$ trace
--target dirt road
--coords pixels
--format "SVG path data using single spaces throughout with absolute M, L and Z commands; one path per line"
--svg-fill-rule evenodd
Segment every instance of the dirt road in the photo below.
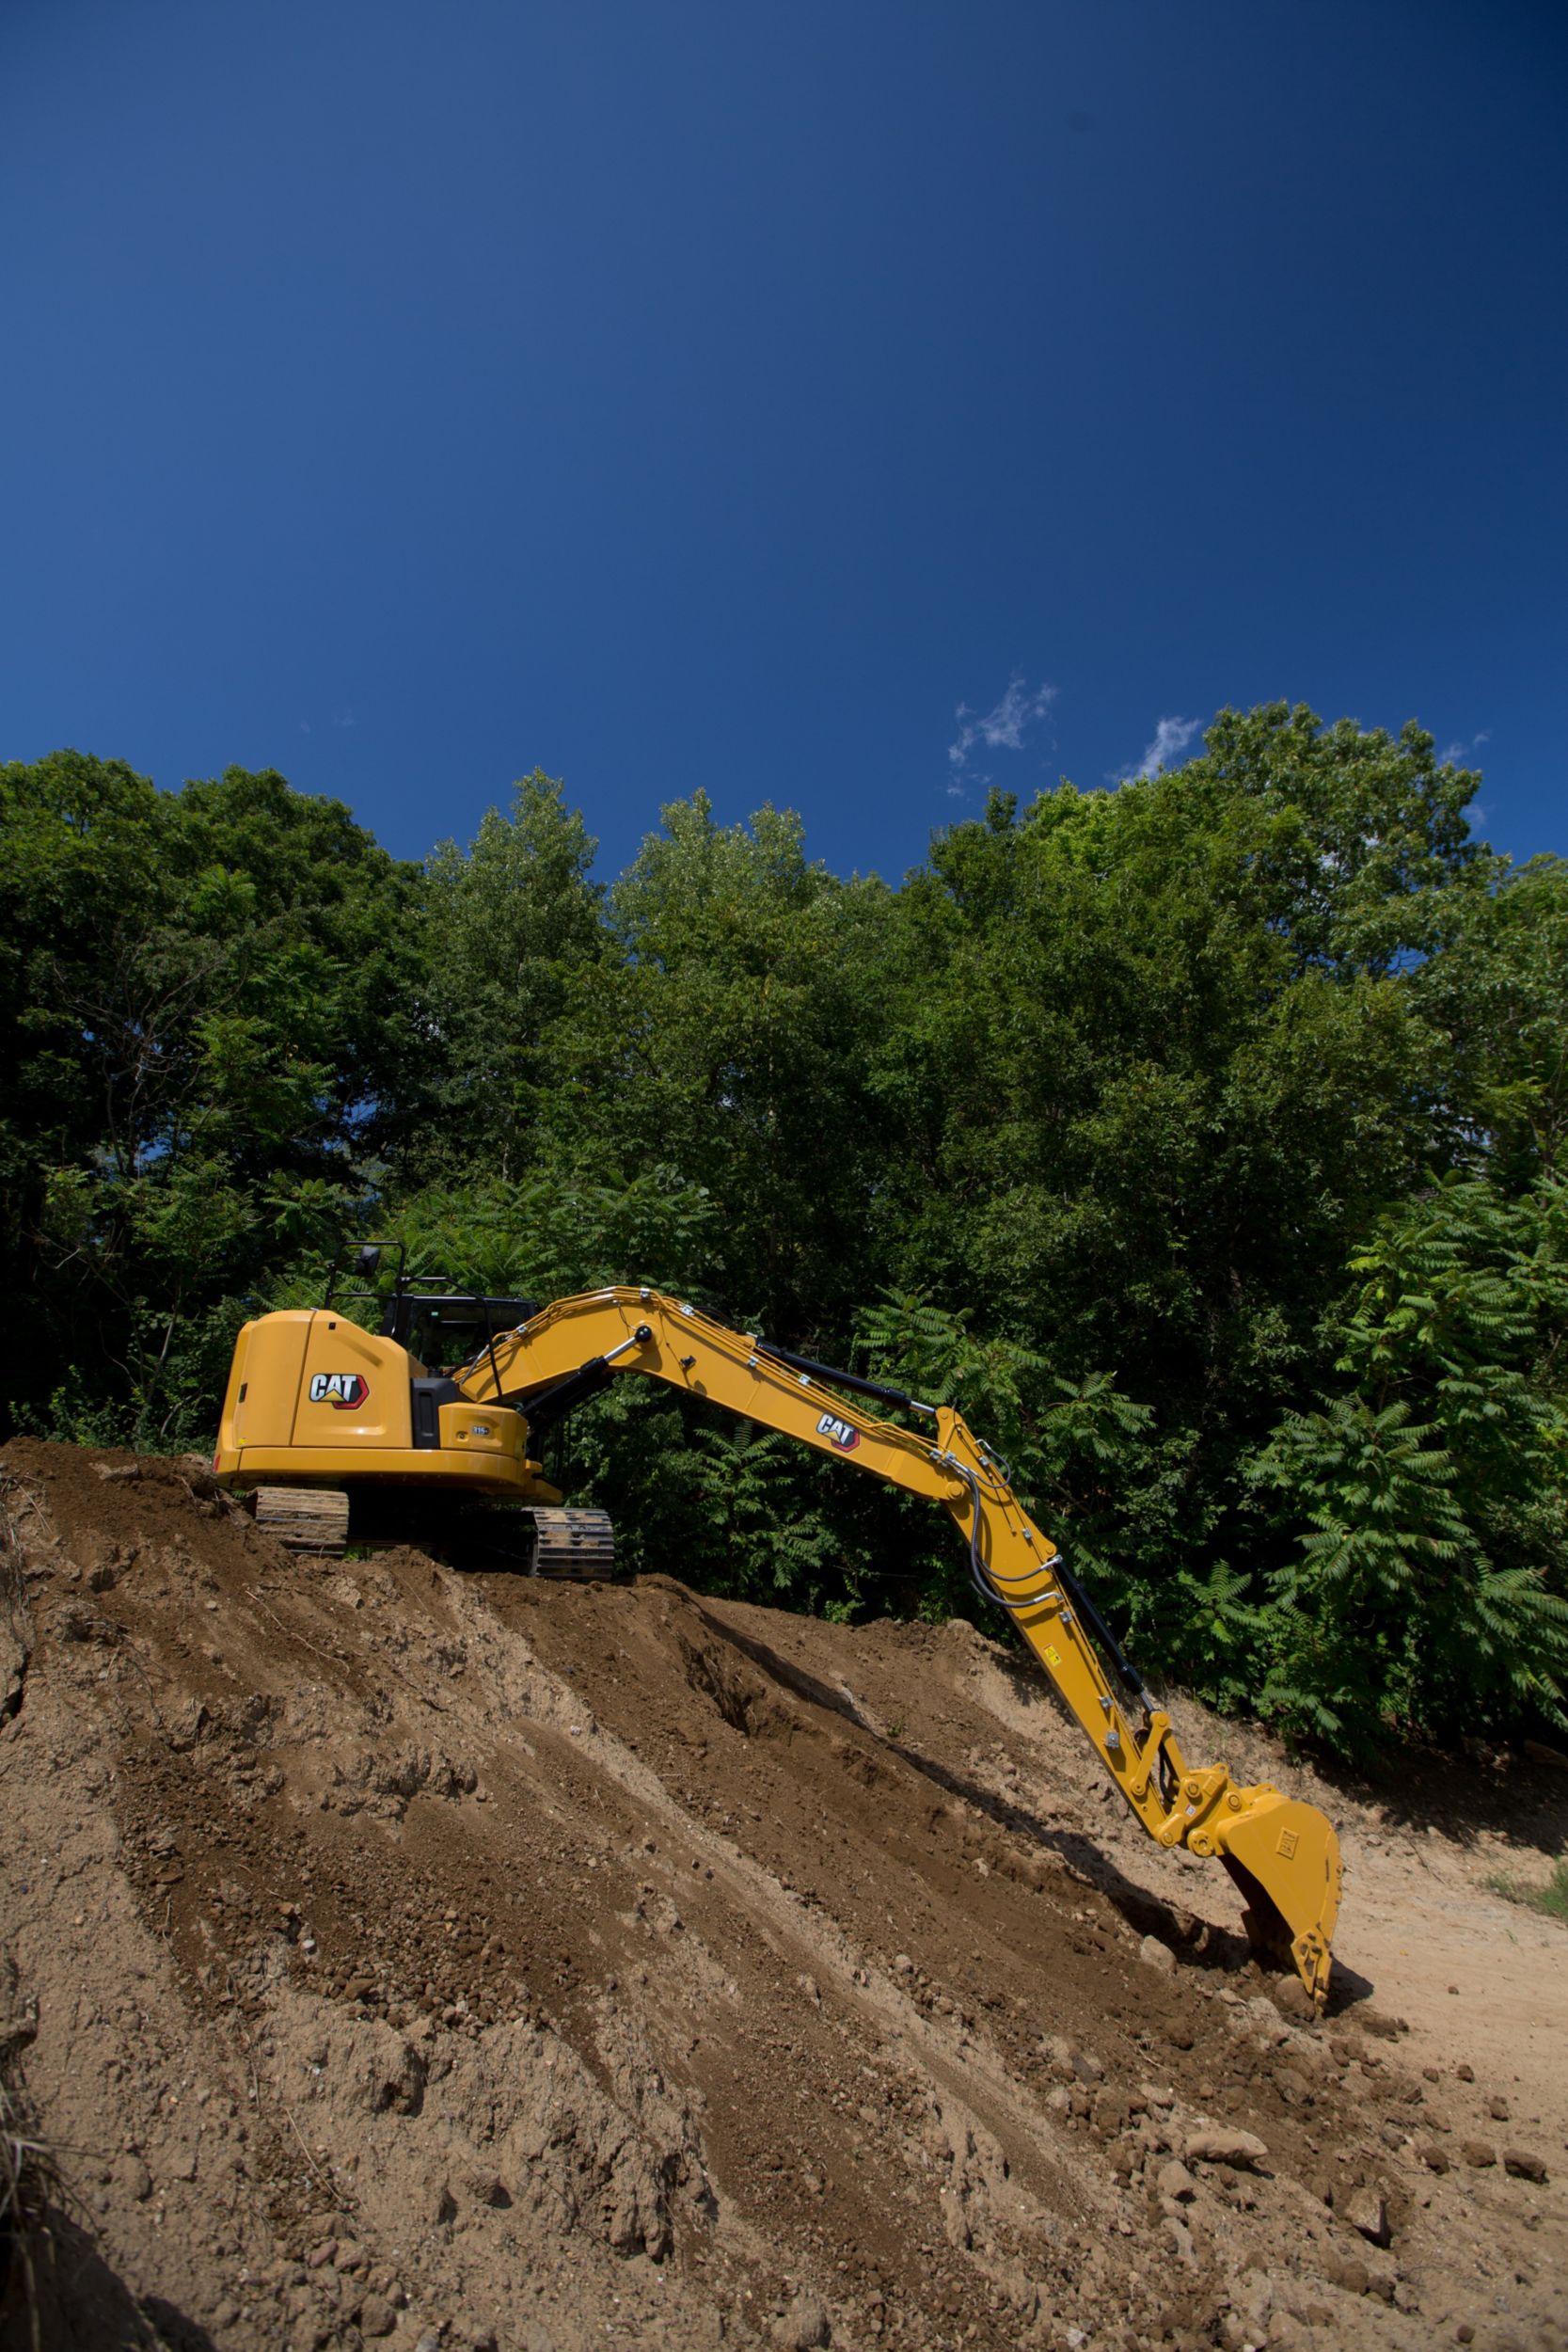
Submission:
M 1349 1858 L 1338 2012 L 1319 2027 L 1248 1963 L 1224 1873 L 1150 1849 L 1039 1683 L 969 1626 L 843 1628 L 701 1598 L 669 1577 L 583 1586 L 457 1573 L 410 1550 L 340 1564 L 293 1562 L 212 1488 L 198 1468 L 16 1442 L 3 1455 L 14 1645 L 0 1654 L 0 2049 L 8 2031 L 64 2180 L 43 2294 L 45 2345 L 575 2352 L 588 2345 L 1004 2346 L 1559 2346 L 1568 2343 L 1568 1935 L 1485 1889 L 1498 1867 L 1541 1875 L 1564 1840 L 1568 1775 L 1542 1766 L 1413 1780 L 1395 1803 L 1314 1783 L 1260 1739 L 1176 1709 L 1190 1751 L 1299 1788 L 1340 1820 Z

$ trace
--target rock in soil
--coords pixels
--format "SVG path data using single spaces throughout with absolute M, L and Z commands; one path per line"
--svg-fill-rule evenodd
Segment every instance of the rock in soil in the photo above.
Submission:
M 1368 2188 L 1357 2191 L 1345 2201 L 1342 2217 L 1370 2244 L 1382 2248 L 1390 2244 L 1390 2233 L 1386 2201 L 1378 2191 Z
M 1269 2153 L 1266 2144 L 1255 2134 L 1240 2130 L 1218 2130 L 1211 2128 L 1187 2134 L 1183 2151 L 1188 2163 L 1199 2162 L 1252 2168 L 1265 2161 Z

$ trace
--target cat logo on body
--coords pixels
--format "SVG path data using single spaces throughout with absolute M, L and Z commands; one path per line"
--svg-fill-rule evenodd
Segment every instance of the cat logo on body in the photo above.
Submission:
M 825 1411 L 816 1422 L 817 1434 L 827 1437 L 835 1448 L 846 1451 L 854 1450 L 860 1444 L 860 1433 L 846 1422 Z
M 309 1400 L 314 1404 L 328 1404 L 336 1409 L 352 1409 L 365 1401 L 369 1393 L 368 1382 L 358 1374 L 318 1374 L 311 1376 L 309 1386 Z

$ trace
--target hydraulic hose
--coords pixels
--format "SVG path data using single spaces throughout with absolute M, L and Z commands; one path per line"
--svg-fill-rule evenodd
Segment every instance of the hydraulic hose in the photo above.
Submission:
M 1105 1657 L 1110 1661 L 1118 1677 L 1147 1711 L 1151 1704 L 1146 1685 L 1081 1585 L 1069 1575 L 1058 1549 L 1050 1570 Z M 970 1490 L 973 1516 L 969 1543 L 971 1582 L 980 1597 L 1011 1614 L 1020 1616 L 1037 1605 L 1037 1599 L 1014 1601 L 1001 1590 L 1001 1583 L 1021 1581 L 1036 1573 L 1031 1569 L 1015 1578 L 999 1578 L 983 1558 L 980 1539 L 982 1502 L 980 1483 L 976 1472 L 950 1455 L 945 1458 L 963 1479 Z

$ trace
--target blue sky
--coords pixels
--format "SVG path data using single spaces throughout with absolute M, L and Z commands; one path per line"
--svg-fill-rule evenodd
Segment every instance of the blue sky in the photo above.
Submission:
M 1568 18 L 1557 1 L 1299 0 L 766 3 L 279 0 L 245 10 L 203 0 L 9 0 L 0 14 L 1 408 L 0 756 L 31 758 L 62 742 L 125 758 L 166 786 L 237 761 L 342 797 L 400 854 L 461 835 L 534 764 L 564 776 L 615 869 L 669 799 L 703 787 L 730 819 L 768 800 L 800 808 L 817 855 L 896 875 L 995 781 L 1024 795 L 1065 773 L 1087 787 L 1132 771 L 1219 707 L 1283 696 L 1395 728 L 1412 715 L 1484 769 L 1484 829 L 1513 855 L 1565 850 L 1564 545 L 1568 543 Z

